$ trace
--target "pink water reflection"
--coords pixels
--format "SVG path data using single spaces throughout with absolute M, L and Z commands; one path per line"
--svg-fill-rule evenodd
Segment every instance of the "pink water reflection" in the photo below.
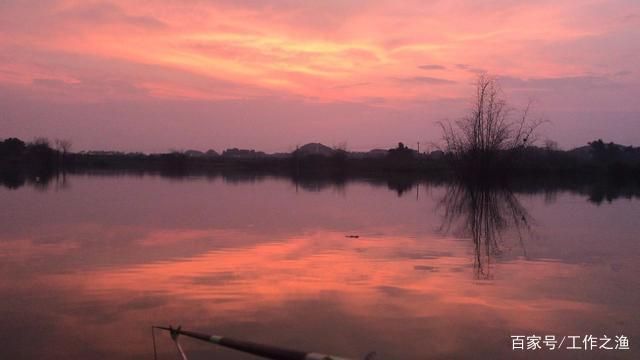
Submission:
M 308 350 L 316 350 L 357 358 L 374 349 L 382 359 L 409 359 L 467 357 L 512 357 L 510 334 L 546 334 L 569 335 L 625 332 L 632 337 L 638 332 L 637 245 L 629 241 L 626 213 L 639 207 L 635 202 L 621 203 L 606 209 L 591 207 L 574 196 L 563 196 L 553 205 L 534 198 L 523 199 L 538 223 L 538 235 L 527 240 L 527 256 L 508 234 L 501 244 L 504 254 L 492 260 L 492 279 L 478 279 L 474 270 L 474 245 L 471 239 L 436 232 L 439 217 L 432 210 L 441 191 L 436 188 L 422 200 L 400 198 L 388 190 L 361 184 L 349 186 L 342 195 L 329 191 L 291 196 L 293 189 L 277 181 L 234 187 L 222 183 L 186 182 L 179 185 L 154 179 L 82 179 L 67 194 L 36 194 L 26 191 L 3 194 L 10 201 L 24 200 L 28 207 L 35 195 L 42 202 L 32 212 L 66 198 L 67 215 L 57 214 L 56 224 L 36 219 L 32 228 L 16 229 L 5 223 L 0 252 L 3 262 L 0 292 L 6 300 L 2 310 L 8 323 L 0 328 L 1 337 L 14 339 L 7 351 L 16 357 L 137 358 L 151 356 L 150 324 L 180 324 L 189 328 Z M 107 200 L 94 216 L 88 216 L 81 206 L 98 184 L 102 192 L 126 191 L 150 213 L 129 212 L 126 217 L 117 213 L 119 199 Z M 602 245 L 599 228 L 590 228 L 591 236 L 584 236 L 584 229 L 566 230 L 566 208 L 579 207 L 584 220 L 605 215 L 618 226 L 609 231 L 611 241 Z M 249 359 L 241 355 L 184 340 L 190 358 Z M 289 216 L 268 215 L 269 222 L 262 223 L 251 202 L 244 202 L 247 191 L 264 202 L 261 206 Z M 216 212 L 209 200 L 219 195 L 228 202 L 227 213 Z M 163 358 L 176 358 L 166 336 L 158 341 Z M 164 207 L 153 213 L 153 205 L 174 201 L 182 216 L 171 216 L 172 209 Z M 237 217 L 244 213 L 247 226 L 235 217 L 230 226 L 218 218 L 230 218 L 229 211 Z M 393 212 L 372 206 L 373 199 L 389 205 Z M 206 190 L 206 199 L 198 200 L 188 194 Z M 580 235 L 583 243 L 575 245 L 567 231 Z M 161 201 L 147 193 L 164 189 Z M 588 254 L 596 252 L 607 261 L 596 261 Z M 413 221 L 417 209 L 423 221 Z M 344 237 L 355 232 L 360 238 Z M 16 214 L 31 213 L 24 208 Z M 623 243 L 626 248 L 610 248 Z

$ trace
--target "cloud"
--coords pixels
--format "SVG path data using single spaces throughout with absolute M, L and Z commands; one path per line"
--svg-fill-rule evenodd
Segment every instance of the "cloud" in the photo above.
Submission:
M 71 0 L 0 2 L 0 88 L 6 88 L 11 95 L 46 102 L 46 109 L 54 109 L 57 103 L 122 100 L 159 102 L 244 101 L 277 97 L 286 103 L 285 107 L 258 111 L 256 107 L 242 107 L 242 118 L 284 119 L 273 126 L 283 132 L 299 119 L 322 113 L 329 120 L 313 119 L 328 128 L 352 125 L 377 116 L 379 136 L 371 131 L 365 135 L 393 141 L 393 110 L 407 118 L 424 119 L 424 102 L 464 100 L 472 96 L 472 79 L 480 72 L 501 75 L 505 89 L 517 95 L 540 94 L 542 105 L 583 111 L 596 108 L 636 110 L 639 81 L 640 68 L 630 60 L 639 57 L 637 26 L 638 12 L 624 5 L 626 0 L 597 1 L 587 6 L 576 0 L 558 4 L 504 0 L 489 2 L 453 2 L 408 0 L 400 4 L 386 0 L 332 0 L 317 2 L 286 0 L 199 0 L 186 3 L 182 1 Z M 339 106 L 316 111 L 310 104 L 360 104 L 363 111 L 351 114 Z M 238 138 L 252 139 L 257 147 L 268 142 L 251 135 L 250 126 L 235 133 Z M 443 106 L 437 116 L 456 116 L 459 105 Z M 210 108 L 205 118 L 231 119 L 218 108 Z M 297 130 L 303 139 L 305 132 L 314 136 L 320 131 L 307 123 Z M 29 138 L 36 127 L 26 122 L 16 128 Z M 174 146 L 171 133 L 159 134 L 164 147 Z M 226 131 L 228 125 L 221 119 L 209 132 Z M 301 103 L 313 110 L 295 113 Z M 129 116 L 130 123 L 142 122 L 139 116 Z M 201 135 L 201 131 L 184 129 L 185 133 Z M 186 113 L 195 104 L 182 105 Z M 103 122 L 112 124 L 115 120 L 107 116 Z M 590 89 L 591 97 L 584 97 L 585 89 Z M 36 135 L 47 135 L 43 127 Z M 114 109 L 107 107 L 101 111 L 109 113 Z
M 32 85 L 37 88 L 55 92 L 55 96 L 69 96 L 76 97 L 89 96 L 94 99 L 96 98 L 112 97 L 127 98 L 134 95 L 139 95 L 148 94 L 147 90 L 127 81 L 111 79 L 102 79 L 90 78 L 73 81 L 67 81 L 59 79 L 43 78 L 36 78 L 32 80 Z
M 153 30 L 158 30 L 167 28 L 167 24 L 151 16 L 144 15 L 142 16 L 134 16 L 126 14 L 121 8 L 111 3 L 103 2 L 97 3 L 86 3 L 60 11 L 57 15 L 61 17 L 78 23 L 82 23 L 94 25 L 107 24 L 120 24 L 142 28 Z
M 422 65 L 417 67 L 424 70 L 442 70 L 446 69 L 446 67 L 442 65 L 433 64 L 430 64 L 426 65 Z
M 424 76 L 416 76 L 412 77 L 400 78 L 398 80 L 402 82 L 408 83 L 421 84 L 440 85 L 445 84 L 454 84 L 457 82 L 447 79 Z
M 617 76 L 626 76 L 632 74 L 632 71 L 625 70 L 621 70 L 621 71 L 616 72 L 612 75 Z
M 360 83 L 345 84 L 341 85 L 337 85 L 332 88 L 336 89 L 347 89 L 357 87 L 370 85 L 372 83 L 368 82 L 358 82 Z
M 583 76 L 553 77 L 545 77 L 524 79 L 515 77 L 503 76 L 498 78 L 501 84 L 506 87 L 533 89 L 542 89 L 549 90 L 563 88 L 561 89 L 571 88 L 581 90 L 586 90 L 595 88 L 614 87 L 617 85 L 614 81 L 604 76 L 588 75 Z
M 467 71 L 471 73 L 478 74 L 486 73 L 487 71 L 484 69 L 478 67 L 474 67 L 466 64 L 455 64 L 456 68 Z
M 78 101 L 99 99 L 101 96 L 121 98 L 125 97 L 138 98 L 143 94 L 165 98 L 220 99 L 257 97 L 276 94 L 276 92 L 260 87 L 217 78 L 213 75 L 205 75 L 185 69 L 165 65 L 142 63 L 135 61 L 101 57 L 89 54 L 72 54 L 60 51 L 27 49 L 22 47 L 6 47 L 8 56 L 0 58 L 10 70 L 14 64 L 19 69 L 28 73 L 23 81 L 28 83 L 27 92 L 35 96 Z M 15 77 L 11 71 L 0 71 L 0 84 L 3 77 Z
M 636 13 L 633 13 L 623 16 L 621 19 L 622 22 L 635 24 L 640 23 L 640 14 Z
M 32 80 L 32 84 L 38 86 L 40 86 L 48 88 L 61 88 L 68 87 L 69 85 L 70 84 L 62 80 L 56 79 L 45 79 L 37 78 Z

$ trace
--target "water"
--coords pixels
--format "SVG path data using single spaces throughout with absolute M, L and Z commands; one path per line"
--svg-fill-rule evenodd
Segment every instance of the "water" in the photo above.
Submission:
M 180 324 L 189 329 L 293 348 L 359 358 L 374 350 L 380 359 L 472 358 L 636 358 L 640 327 L 640 240 L 640 201 L 635 197 L 594 202 L 594 195 L 565 191 L 541 193 L 424 183 L 397 189 L 389 184 L 358 181 L 326 186 L 302 186 L 286 179 L 268 178 L 250 181 L 231 181 L 219 177 L 172 179 L 150 176 L 69 176 L 64 183 L 54 182 L 47 187 L 25 186 L 15 189 L 0 188 L 0 277 L 2 359 L 130 359 L 153 358 L 150 325 Z M 631 350 L 563 350 L 513 351 L 511 335 L 547 335 L 629 336 Z M 251 359 L 255 358 L 188 339 L 181 341 L 190 359 Z M 165 332 L 157 337 L 159 359 L 176 359 L 176 350 Z

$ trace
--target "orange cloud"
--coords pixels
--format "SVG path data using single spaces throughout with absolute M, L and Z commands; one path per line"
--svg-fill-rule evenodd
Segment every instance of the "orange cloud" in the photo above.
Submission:
M 610 25 L 597 22 L 588 14 L 583 14 L 589 21 L 585 23 L 567 21 L 568 15 L 581 15 L 577 3 L 504 4 L 500 7 L 465 2 L 439 3 L 378 1 L 348 4 L 334 2 L 300 5 L 272 3 L 197 2 L 189 6 L 174 2 L 153 2 L 142 4 L 120 1 L 93 3 L 77 1 L 57 1 L 32 14 L 29 9 L 9 7 L 2 18 L 17 17 L 27 18 L 36 24 L 28 29 L 11 21 L 3 28 L 8 34 L 0 38 L 3 47 L 19 44 L 28 49 L 77 55 L 77 63 L 64 68 L 44 60 L 30 63 L 48 70 L 47 78 L 85 77 L 82 61 L 84 55 L 140 64 L 140 72 L 125 71 L 119 75 L 137 85 L 139 77 L 148 77 L 144 65 L 162 66 L 214 81 L 209 88 L 196 85 L 189 77 L 170 79 L 148 79 L 142 82 L 152 95 L 203 98 L 221 98 L 214 82 L 222 80 L 248 89 L 225 96 L 239 98 L 255 96 L 255 89 L 322 100 L 357 100 L 376 96 L 399 101 L 420 98 L 435 99 L 459 97 L 474 74 L 451 66 L 462 62 L 496 73 L 516 77 L 545 77 L 580 75 L 594 70 L 595 64 L 558 62 L 558 55 L 539 52 L 548 44 L 564 43 L 597 36 L 611 30 Z M 401 79 L 429 78 L 419 67 L 426 63 L 446 67 L 447 71 L 439 75 L 443 81 L 416 81 L 412 87 Z M 0 80 L 7 82 L 29 75 L 10 73 L 6 68 L 16 69 L 21 64 L 18 58 L 15 64 L 5 64 Z M 367 82 L 367 86 L 354 89 L 340 86 Z
M 573 128 L 576 120 L 596 111 L 609 112 L 602 117 L 622 119 L 626 124 L 614 132 L 604 125 L 597 131 L 584 123 L 580 131 L 560 131 L 559 142 L 575 147 L 600 136 L 621 142 L 637 142 L 634 125 L 627 122 L 639 111 L 635 99 L 640 92 L 640 66 L 631 60 L 640 56 L 635 45 L 640 37 L 636 10 L 623 0 L 565 1 L 448 1 L 334 0 L 309 2 L 269 1 L 158 1 L 135 2 L 120 0 L 92 1 L 54 0 L 0 3 L 0 90 L 48 109 L 61 104 L 114 103 L 180 102 L 186 110 L 194 108 L 186 102 L 205 102 L 218 105 L 229 100 L 253 102 L 252 109 L 274 98 L 293 104 L 285 117 L 287 130 L 301 118 L 316 118 L 312 106 L 359 105 L 356 116 L 324 107 L 325 133 L 306 122 L 294 143 L 309 141 L 337 142 L 357 136 L 351 130 L 361 119 L 379 117 L 381 126 L 378 132 L 388 135 L 374 146 L 386 147 L 398 141 L 416 140 L 415 133 L 435 132 L 434 121 L 461 116 L 465 100 L 471 95 L 473 79 L 483 70 L 508 80 L 504 87 L 515 106 L 534 98 L 543 112 L 567 120 L 565 128 Z M 597 78 L 608 87 L 521 87 L 512 84 L 560 82 L 576 78 Z M 251 131 L 235 122 L 247 145 L 280 150 L 293 144 L 282 144 L 282 139 L 257 142 L 244 136 Z M 29 137 L 53 133 L 56 129 L 17 125 L 10 132 Z M 147 127 L 137 114 L 126 113 L 127 122 L 142 129 Z M 245 117 L 283 117 L 279 114 L 248 111 Z M 17 109 L 14 116 L 37 122 L 35 115 Z M 78 115 L 63 119 L 77 130 Z M 435 111 L 423 104 L 449 104 Z M 303 115 L 293 115 L 297 106 L 306 107 Z M 185 136 L 180 142 L 193 147 L 192 138 Z M 406 127 L 390 127 L 401 117 Z M 4 107 L 17 106 L 18 101 L 6 100 Z M 78 130 L 77 138 L 87 139 L 89 135 Z M 342 128 L 343 138 L 337 138 L 335 128 Z M 202 142 L 225 141 L 212 136 Z M 382 137 L 369 131 L 364 138 Z M 425 140 L 435 141 L 437 136 L 430 133 Z M 227 122 L 216 129 L 230 129 Z M 206 115 L 202 121 L 210 122 L 213 116 Z

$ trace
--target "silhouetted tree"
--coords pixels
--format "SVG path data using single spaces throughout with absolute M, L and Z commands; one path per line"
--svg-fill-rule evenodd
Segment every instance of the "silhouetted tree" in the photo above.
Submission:
M 72 144 L 70 140 L 66 139 L 57 139 L 55 140 L 55 144 L 56 150 L 58 150 L 61 154 L 62 152 L 63 158 L 70 151 Z
M 40 178 L 50 177 L 55 169 L 56 161 L 56 151 L 50 147 L 49 141 L 45 138 L 37 138 L 32 142 L 27 145 L 25 151 L 24 164 L 31 169 L 30 171 Z
M 54 142 L 56 151 L 58 152 L 59 163 L 62 165 L 64 172 L 64 166 L 66 162 L 67 158 L 67 155 L 71 148 L 71 141 L 67 139 L 56 139 Z
M 602 141 L 602 138 L 597 140 L 589 143 L 590 149 L 591 147 L 591 152 L 595 160 L 602 162 L 609 162 L 617 160 L 621 157 L 622 153 L 623 146 L 610 142 L 607 144 Z
M 499 154 L 522 148 L 534 142 L 535 138 L 535 131 L 543 120 L 532 120 L 529 115 L 530 111 L 530 102 L 518 117 L 513 116 L 514 111 L 509 107 L 495 78 L 483 74 L 478 77 L 474 104 L 468 115 L 453 123 L 449 121 L 439 122 L 442 132 L 446 152 L 450 154 L 455 160 L 464 161 L 466 166 L 471 165 L 480 170 L 493 166 Z
M 411 149 L 405 145 L 401 142 L 399 142 L 397 147 L 389 150 L 388 153 L 391 157 L 413 157 L 415 150 Z
M 334 152 L 331 156 L 331 162 L 334 167 L 340 168 L 344 168 L 346 164 L 348 156 L 347 146 L 346 143 L 342 143 L 338 145 L 333 147 Z
M 19 139 L 15 138 L 8 138 L 1 142 L 0 143 L 0 158 L 13 158 L 13 159 L 21 157 L 25 151 L 26 145 L 24 142 Z

